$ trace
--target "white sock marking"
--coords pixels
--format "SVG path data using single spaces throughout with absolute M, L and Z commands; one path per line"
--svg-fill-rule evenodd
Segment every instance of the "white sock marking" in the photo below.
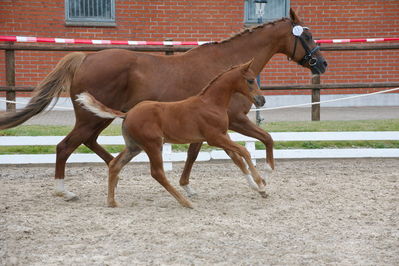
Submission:
M 64 179 L 55 179 L 55 185 L 56 195 L 64 197 L 64 198 L 66 201 L 73 200 L 78 198 L 75 194 L 66 190 L 65 191 L 64 183 Z
M 249 174 L 245 175 L 244 175 L 247 181 L 249 186 L 253 189 L 257 191 L 258 191 L 258 186 L 255 182 L 251 175 Z

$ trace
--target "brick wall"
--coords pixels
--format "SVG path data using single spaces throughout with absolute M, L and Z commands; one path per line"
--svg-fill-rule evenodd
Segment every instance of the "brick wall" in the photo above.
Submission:
M 116 1 L 116 19 L 117 27 L 79 27 L 65 26 L 64 15 L 64 0 L 45 1 L 31 0 L 2 0 L 0 8 L 0 35 L 12 35 L 46 37 L 56 37 L 121 40 L 163 40 L 169 38 L 184 41 L 195 40 L 204 41 L 225 39 L 243 28 L 244 0 L 229 0 L 153 1 L 140 0 L 136 1 Z M 291 0 L 291 5 L 311 29 L 316 39 L 335 38 L 399 37 L 399 0 L 372 1 L 366 0 L 343 1 L 339 0 Z M 329 63 L 328 72 L 322 76 L 322 83 L 369 82 L 399 81 L 399 50 L 385 50 L 387 51 L 323 52 Z M 39 82 L 66 52 L 52 52 L 18 51 L 16 55 L 16 82 L 18 86 L 33 86 Z M 285 56 L 276 55 L 266 67 L 262 76 L 262 84 L 308 84 L 311 76 L 310 72 L 291 62 L 287 62 Z M 4 62 L 4 52 L 0 51 L 0 84 L 5 85 Z M 337 91 L 328 91 L 324 93 L 337 93 Z M 286 93 L 307 93 L 291 91 Z M 352 89 L 345 92 L 354 92 Z

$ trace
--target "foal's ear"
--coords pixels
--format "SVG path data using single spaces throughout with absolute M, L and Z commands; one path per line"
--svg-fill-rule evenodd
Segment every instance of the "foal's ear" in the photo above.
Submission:
M 251 59 L 251 60 L 246 63 L 243 64 L 241 68 L 242 72 L 245 73 L 249 71 L 247 70 L 250 70 L 254 60 L 254 58 Z
M 299 24 L 300 20 L 298 16 L 297 16 L 295 12 L 291 7 L 290 9 L 290 17 L 291 19 L 295 24 Z

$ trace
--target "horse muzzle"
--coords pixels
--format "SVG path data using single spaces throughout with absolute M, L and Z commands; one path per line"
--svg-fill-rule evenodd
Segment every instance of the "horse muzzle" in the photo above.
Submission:
M 264 106 L 264 105 L 266 101 L 265 102 L 265 97 L 261 95 L 258 95 L 253 97 L 253 102 L 255 105 L 255 106 L 259 108 L 260 107 Z
M 321 74 L 325 73 L 326 69 L 328 65 L 327 61 L 323 58 L 311 58 L 309 62 L 310 67 L 312 74 Z M 312 63 L 311 60 L 314 60 Z

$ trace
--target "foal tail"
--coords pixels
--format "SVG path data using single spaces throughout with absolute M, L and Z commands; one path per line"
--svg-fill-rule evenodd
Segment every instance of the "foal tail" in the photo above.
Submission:
M 77 97 L 76 101 L 83 105 L 84 108 L 90 111 L 96 115 L 102 118 L 110 119 L 114 119 L 118 117 L 123 119 L 126 117 L 126 113 L 112 109 L 106 106 L 102 103 L 97 100 L 90 94 L 86 92 L 77 95 Z
M 57 65 L 37 87 L 34 91 L 34 95 L 30 100 L 26 107 L 15 112 L 8 112 L 0 115 L 0 129 L 5 129 L 14 127 L 21 124 L 42 111 L 50 104 L 54 97 L 57 101 L 62 91 L 69 92 L 74 75 L 86 56 L 83 52 L 74 52 L 67 55 L 59 61 Z

